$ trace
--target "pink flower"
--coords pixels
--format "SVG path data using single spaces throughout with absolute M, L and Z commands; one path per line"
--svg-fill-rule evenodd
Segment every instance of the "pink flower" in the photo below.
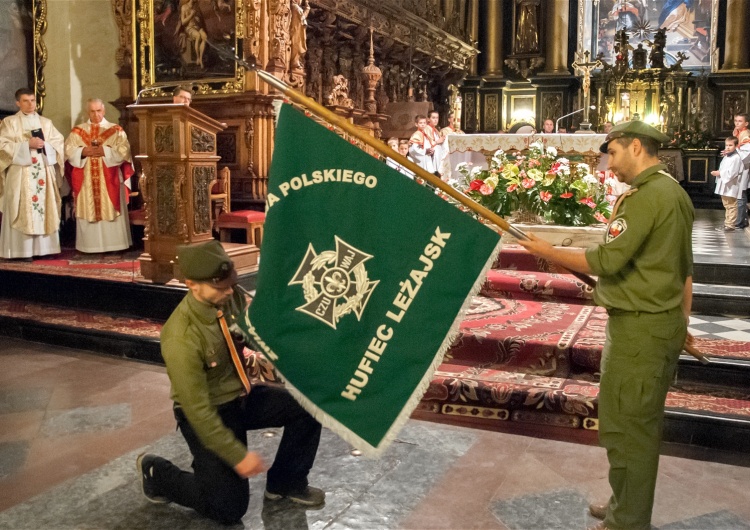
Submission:
M 44 186 L 45 183 L 44 179 L 39 179 L 38 181 L 38 185 L 40 186 Z
M 552 198 L 552 194 L 550 192 L 546 191 L 541 191 L 539 195 L 540 195 L 540 197 L 545 203 L 550 201 L 549 200 Z
M 594 215 L 595 219 L 602 223 L 606 223 L 609 221 L 608 220 L 604 215 L 599 212 L 595 212 Z
M 31 159 L 33 164 L 36 164 L 38 160 L 36 157 L 32 157 Z
M 535 184 L 535 180 L 531 178 L 524 178 L 521 183 L 524 188 L 527 189 L 533 188 Z
M 593 209 L 596 208 L 596 204 L 591 198 L 587 197 L 578 201 L 579 203 L 584 204 L 588 206 Z
M 531 169 L 532 168 L 536 167 L 542 164 L 537 160 L 535 159 L 531 159 L 532 160 L 529 160 L 528 165 Z
M 519 173 L 519 177 L 524 178 L 527 176 L 525 170 L 521 170 Z
M 476 179 L 470 182 L 470 189 L 474 191 L 478 191 L 484 185 L 484 181 L 480 179 Z
M 573 193 L 569 192 L 567 192 L 565 193 L 560 195 L 560 199 L 561 198 L 565 199 L 573 197 Z
M 550 171 L 551 172 L 556 173 L 558 172 L 561 165 L 562 165 L 560 162 L 556 162 L 551 166 Z
M 506 191 L 510 193 L 511 192 L 515 191 L 518 187 L 518 185 L 514 183 L 514 184 L 509 185 L 506 189 Z
M 37 195 L 33 195 L 31 199 L 34 203 L 38 202 L 38 197 Z
M 479 190 L 479 192 L 483 195 L 491 195 L 494 190 L 494 188 L 486 184 L 483 184 Z

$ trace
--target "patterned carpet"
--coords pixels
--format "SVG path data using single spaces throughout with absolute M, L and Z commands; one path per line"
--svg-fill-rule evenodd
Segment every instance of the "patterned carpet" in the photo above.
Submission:
M 124 282 L 134 282 L 140 277 L 140 265 L 138 258 L 142 251 L 134 250 L 97 254 L 85 254 L 66 248 L 59 254 L 34 258 L 32 262 L 10 259 L 0 259 L 0 270 L 6 270 L 54 275 L 70 276 Z
M 147 319 L 108 315 L 103 313 L 9 299 L 0 299 L 0 317 L 7 317 L 26 320 L 59 326 L 79 328 L 142 338 L 150 338 L 158 340 L 163 322 Z
M 423 414 L 488 422 L 507 421 L 591 430 L 597 430 L 597 379 L 607 317 L 606 311 L 592 304 L 590 289 L 571 276 L 552 269 L 544 262 L 531 257 L 518 247 L 510 246 L 500 254 L 499 263 L 508 267 L 490 272 L 481 295 L 475 298 L 460 328 L 459 337 L 435 375 L 418 411 Z M 0 299 L 0 317 L 18 318 L 62 327 L 77 328 L 157 340 L 163 321 L 130 318 L 36 303 Z M 11 260 L 0 260 L 0 269 L 30 271 L 120 281 L 133 281 L 138 273 L 138 251 L 91 256 L 67 251 L 60 255 L 28 263 Z M 750 392 L 716 386 L 682 384 L 672 389 L 667 402 L 668 410 L 694 412 L 717 416 L 750 419 Z M 750 321 L 697 316 L 691 319 L 690 327 L 696 338 L 697 348 L 710 356 L 726 360 L 750 361 Z M 273 365 L 252 355 L 252 377 L 275 380 Z

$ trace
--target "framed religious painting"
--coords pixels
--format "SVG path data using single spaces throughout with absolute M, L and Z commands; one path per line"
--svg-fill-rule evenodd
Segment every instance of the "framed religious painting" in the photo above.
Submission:
M 142 98 L 168 96 L 176 86 L 191 86 L 197 94 L 224 94 L 244 91 L 244 68 L 234 60 L 235 56 L 242 57 L 245 11 L 244 2 L 237 0 L 141 0 L 138 7 L 137 19 L 138 23 L 136 35 L 139 51 L 135 70 L 136 86 Z
M 615 64 L 615 33 L 623 29 L 628 33 L 630 46 L 636 49 L 640 43 L 648 51 L 651 47 L 657 31 L 664 30 L 666 37 L 664 49 L 664 63 L 667 68 L 681 61 L 683 69 L 713 71 L 718 69 L 717 27 L 719 0 L 578 0 L 578 52 L 591 51 L 591 57 L 597 57 L 601 52 L 604 62 Z M 631 54 L 631 59 L 637 54 Z
M 0 76 L 0 118 L 18 112 L 15 102 L 15 93 L 17 89 L 25 87 L 35 90 L 38 110 L 42 111 L 46 91 L 43 72 L 47 56 L 46 48 L 43 42 L 43 37 L 47 22 L 47 0 L 0 0 L 0 32 L 0 68 L 3 72 Z

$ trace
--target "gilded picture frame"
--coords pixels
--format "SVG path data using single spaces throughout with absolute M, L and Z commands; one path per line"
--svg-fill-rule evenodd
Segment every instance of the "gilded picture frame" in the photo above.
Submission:
M 578 29 L 577 48 L 578 52 L 590 51 L 592 58 L 603 52 L 604 61 L 614 65 L 614 35 L 616 30 L 625 29 L 629 34 L 629 43 L 634 49 L 640 42 L 648 50 L 656 30 L 662 28 L 666 30 L 665 65 L 669 67 L 678 61 L 678 53 L 682 52 L 688 56 L 680 65 L 687 70 L 707 70 L 715 73 L 719 68 L 717 43 L 719 0 L 699 0 L 685 1 L 663 0 L 636 1 L 614 0 L 578 0 Z
M 241 0 L 141 0 L 138 6 L 136 36 L 138 51 L 135 80 L 137 92 L 142 92 L 142 98 L 168 96 L 176 86 L 191 86 L 196 94 L 230 94 L 244 91 L 245 69 L 230 58 L 236 55 L 242 58 L 244 33 L 245 3 Z
M 25 87 L 35 90 L 37 102 L 37 109 L 42 113 L 46 92 L 44 69 L 47 59 L 47 50 L 43 40 L 47 27 L 47 0 L 0 0 L 0 12 L 9 14 L 0 18 L 0 33 L 3 37 L 0 41 L 0 64 L 2 64 L 2 76 L 0 76 L 0 118 L 16 113 L 18 109 L 15 103 L 15 90 Z

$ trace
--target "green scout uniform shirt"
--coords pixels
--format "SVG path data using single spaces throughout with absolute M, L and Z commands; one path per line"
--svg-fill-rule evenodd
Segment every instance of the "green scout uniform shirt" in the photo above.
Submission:
M 171 383 L 171 397 L 182 409 L 191 426 L 202 444 L 231 466 L 238 464 L 247 453 L 247 449 L 223 423 L 217 411 L 218 406 L 238 398 L 243 392 L 243 387 L 231 359 L 228 348 L 217 319 L 217 308 L 197 301 L 189 292 L 169 318 L 161 331 L 161 351 Z
M 614 219 L 610 221 L 604 244 L 586 250 L 585 257 L 593 273 L 600 276 L 593 297 L 597 304 L 608 309 L 657 313 L 680 306 L 683 300 L 685 279 L 693 274 L 692 242 L 693 208 L 690 198 L 677 182 L 666 173 L 664 165 L 655 165 L 641 172 L 630 185 L 638 190 L 623 199 Z

